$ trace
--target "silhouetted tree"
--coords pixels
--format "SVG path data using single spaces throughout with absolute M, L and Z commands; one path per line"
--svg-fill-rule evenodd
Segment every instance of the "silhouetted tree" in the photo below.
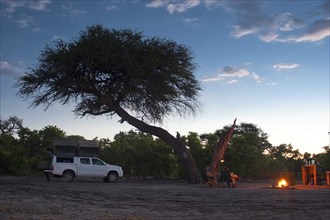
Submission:
M 16 132 L 21 128 L 22 128 L 22 120 L 15 116 L 11 116 L 7 119 L 1 119 L 0 117 L 0 136 L 6 134 L 12 134 Z
M 19 79 L 16 85 L 19 89 L 18 95 L 23 98 L 32 100 L 32 106 L 45 106 L 46 110 L 53 102 L 59 102 L 64 105 L 70 102 L 75 104 L 74 113 L 81 116 L 117 115 L 121 118 L 120 122 L 126 122 L 144 132 L 158 137 L 172 147 L 182 160 L 188 175 L 189 182 L 194 183 L 198 181 L 198 171 L 190 152 L 182 141 L 173 136 L 167 131 L 159 127 L 151 125 L 151 123 L 162 122 L 165 116 L 177 113 L 181 115 L 195 114 L 199 106 L 197 99 L 201 87 L 193 74 L 196 66 L 193 62 L 193 57 L 189 48 L 184 45 L 180 45 L 175 42 L 155 37 L 147 38 L 140 33 L 128 29 L 118 30 L 104 28 L 100 25 L 94 25 L 81 32 L 79 37 L 71 42 L 57 41 L 51 46 L 46 46 L 41 55 L 37 65 Z

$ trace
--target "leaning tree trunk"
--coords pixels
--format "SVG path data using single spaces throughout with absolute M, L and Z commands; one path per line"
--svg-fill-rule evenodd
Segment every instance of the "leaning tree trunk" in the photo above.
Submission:
M 225 152 L 231 139 L 233 135 L 236 124 L 236 119 L 235 119 L 230 129 L 226 134 L 224 139 L 222 139 L 220 138 L 218 143 L 215 147 L 213 153 L 212 159 L 210 164 L 207 168 L 206 166 L 206 172 L 209 177 L 215 177 L 217 176 L 219 171 L 218 169 L 220 161 L 223 159 Z
M 194 160 L 190 152 L 180 138 L 176 138 L 167 131 L 159 127 L 149 125 L 144 122 L 133 117 L 120 107 L 116 107 L 115 110 L 116 114 L 121 117 L 123 121 L 127 121 L 127 122 L 141 131 L 152 135 L 156 136 L 168 144 L 173 148 L 175 152 L 180 158 L 188 175 L 188 179 L 189 183 L 198 183 L 200 180 L 200 175 Z

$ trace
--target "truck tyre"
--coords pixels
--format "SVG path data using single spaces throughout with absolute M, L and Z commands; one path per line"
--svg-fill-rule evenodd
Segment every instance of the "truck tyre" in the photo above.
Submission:
M 67 182 L 72 182 L 75 176 L 74 172 L 69 170 L 66 171 L 65 170 L 62 176 Z
M 107 182 L 111 182 L 113 183 L 117 181 L 118 180 L 118 176 L 117 172 L 114 172 L 112 171 L 108 173 L 107 177 L 105 177 L 104 181 Z

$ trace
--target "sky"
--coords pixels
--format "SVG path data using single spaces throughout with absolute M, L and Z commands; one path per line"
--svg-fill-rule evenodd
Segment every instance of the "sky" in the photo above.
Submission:
M 18 78 L 31 68 L 37 65 L 40 53 L 46 45 L 50 45 L 56 40 L 72 41 L 88 26 L 100 24 L 109 29 L 120 29 L 127 28 L 141 32 L 147 37 L 156 36 L 189 46 L 194 55 L 194 62 L 199 66 L 194 73 L 202 88 L 199 99 L 202 105 L 201 111 L 194 117 L 168 116 L 162 124 L 155 124 L 174 134 L 177 130 L 184 136 L 190 132 L 205 133 L 212 133 L 226 125 L 231 125 L 236 117 L 238 123 L 253 123 L 268 134 L 268 140 L 274 146 L 289 144 L 300 152 L 321 153 L 330 142 L 329 95 L 329 63 L 330 9 L 329 0 L 254 1 L 204 0 L 90 0 L 78 1 L 56 0 L 1 0 L 0 90 L 0 114 L 2 121 L 14 115 L 23 120 L 23 125 L 31 129 L 40 130 L 46 126 L 53 125 L 65 131 L 67 135 L 81 135 L 87 139 L 100 138 L 110 138 L 122 131 L 128 131 L 134 128 L 128 124 L 118 122 L 119 118 L 106 116 L 79 118 L 72 113 L 73 106 L 55 104 L 46 110 L 42 107 L 30 108 L 31 100 L 22 100 L 16 96 L 18 89 L 13 86 Z

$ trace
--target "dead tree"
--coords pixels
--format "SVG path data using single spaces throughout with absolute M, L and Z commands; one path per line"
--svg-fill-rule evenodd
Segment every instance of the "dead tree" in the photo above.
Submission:
M 218 143 L 215 147 L 213 153 L 212 159 L 210 164 L 206 169 L 206 174 L 208 179 L 207 182 L 208 185 L 215 187 L 218 183 L 219 164 L 222 159 L 223 159 L 225 152 L 232 137 L 236 125 L 236 119 L 235 119 L 233 124 L 230 129 L 227 133 L 224 139 L 220 138 Z

